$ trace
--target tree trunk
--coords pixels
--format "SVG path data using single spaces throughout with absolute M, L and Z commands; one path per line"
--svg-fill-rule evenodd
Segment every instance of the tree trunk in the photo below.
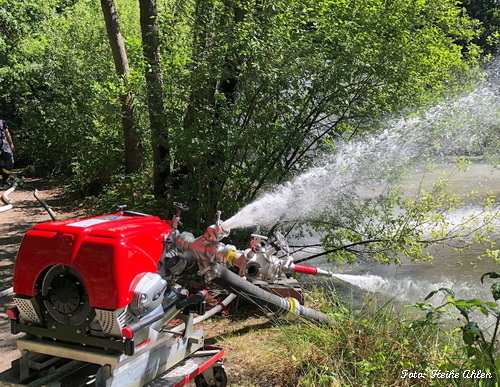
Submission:
M 142 38 L 143 52 L 146 63 L 145 77 L 147 86 L 147 97 L 150 121 L 152 148 L 153 146 L 154 176 L 154 190 L 156 195 L 162 195 L 165 190 L 165 184 L 169 184 L 170 174 L 170 151 L 168 133 L 165 127 L 166 121 L 166 113 L 164 105 L 163 76 L 160 60 L 159 33 L 158 32 L 156 0 L 139 0 L 140 10 L 140 19 Z
M 125 148 L 125 161 L 126 173 L 135 173 L 141 170 L 143 162 L 143 157 L 144 149 L 139 130 L 135 113 L 134 102 L 134 97 L 132 93 L 126 91 L 120 95 L 122 124 Z M 125 86 L 127 86 L 127 78 L 130 74 L 129 66 L 125 47 L 118 23 L 117 15 L 113 0 L 101 0 L 101 6 L 107 30 L 108 37 L 110 44 L 117 74 L 123 79 Z

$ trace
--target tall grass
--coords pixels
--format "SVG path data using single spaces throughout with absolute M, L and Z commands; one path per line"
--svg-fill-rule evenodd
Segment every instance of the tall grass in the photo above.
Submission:
M 462 377 L 462 370 L 454 368 L 464 359 L 461 343 L 460 330 L 437 324 L 422 324 L 419 317 L 394 306 L 391 302 L 381 305 L 373 298 L 366 301 L 363 306 L 356 311 L 352 308 L 342 305 L 336 296 L 317 289 L 310 294 L 309 300 L 314 306 L 335 315 L 337 324 L 330 326 L 322 326 L 301 320 L 291 324 L 281 324 L 281 334 L 271 345 L 273 352 L 289 365 L 285 384 L 296 386 L 488 386 L 497 385 L 488 379 Z

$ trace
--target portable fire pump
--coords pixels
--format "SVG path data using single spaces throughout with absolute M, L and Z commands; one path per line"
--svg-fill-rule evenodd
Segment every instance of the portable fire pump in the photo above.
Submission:
M 300 293 L 292 280 L 287 281 L 287 275 L 294 272 L 330 276 L 332 272 L 294 264 L 286 242 L 280 233 L 272 244 L 263 236 L 253 234 L 249 249 L 242 250 L 221 242 L 231 230 L 224 230 L 219 211 L 216 223 L 208 227 L 203 235 L 198 237 L 179 230 L 181 212 L 188 207 L 175 202 L 176 213 L 171 220 L 162 220 L 158 217 L 119 209 L 116 213 L 84 219 L 53 221 L 39 224 L 25 234 L 16 259 L 13 282 L 15 307 L 8 310 L 12 333 L 26 332 L 16 343 L 22 354 L 17 366 L 20 381 L 29 381 L 33 370 L 41 363 L 33 358 L 40 354 L 99 365 L 94 380 L 94 385 L 111 386 L 142 386 L 179 365 L 182 361 L 214 350 L 204 346 L 204 332 L 193 328 L 194 314 L 203 315 L 206 310 L 207 289 L 190 293 L 176 281 L 182 273 L 191 269 L 208 284 L 214 283 L 234 293 L 243 294 L 258 305 L 274 311 L 286 311 L 320 321 L 329 321 L 329 317 L 301 304 Z M 191 374 L 197 385 L 225 385 L 226 377 L 221 366 L 219 350 Z M 169 329 L 169 322 L 179 318 L 185 323 L 180 327 Z M 183 377 L 184 383 L 191 379 Z

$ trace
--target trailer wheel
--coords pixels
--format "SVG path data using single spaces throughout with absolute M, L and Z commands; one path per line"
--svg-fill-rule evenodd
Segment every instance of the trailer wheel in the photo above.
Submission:
M 220 367 L 215 367 L 213 368 L 214 378 L 214 382 L 213 384 L 209 384 L 203 375 L 203 374 L 198 375 L 195 379 L 195 383 L 196 387 L 204 387 L 211 386 L 222 387 L 226 387 L 227 385 L 227 375 L 223 367 L 219 366 Z

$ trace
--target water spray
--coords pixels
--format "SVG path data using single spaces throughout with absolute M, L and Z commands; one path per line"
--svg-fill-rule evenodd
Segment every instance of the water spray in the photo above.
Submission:
M 386 187 L 399 180 L 409 168 L 430 160 L 437 160 L 463 154 L 472 154 L 484 150 L 498 154 L 500 111 L 500 96 L 498 92 L 498 80 L 491 76 L 487 82 L 480 85 L 469 93 L 446 101 L 429 109 L 425 113 L 387 121 L 385 129 L 375 134 L 352 141 L 336 144 L 336 154 L 321 154 L 316 164 L 287 183 L 279 185 L 242 209 L 222 224 L 224 228 L 232 229 L 257 226 L 271 227 L 278 222 L 288 222 L 300 219 L 321 219 L 324 212 L 337 208 L 347 201 L 360 200 L 376 197 Z M 493 70 L 498 73 L 498 65 Z

